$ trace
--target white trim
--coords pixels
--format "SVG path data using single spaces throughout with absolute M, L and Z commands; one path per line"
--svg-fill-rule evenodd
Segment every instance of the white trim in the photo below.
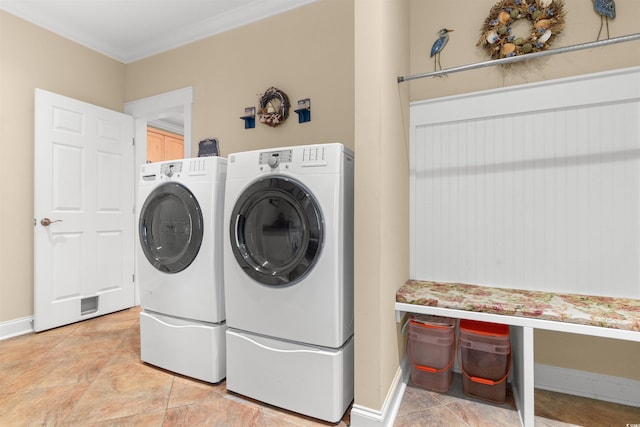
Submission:
M 138 175 L 141 167 L 146 161 L 146 139 L 148 122 L 168 117 L 175 113 L 181 114 L 183 118 L 184 158 L 192 158 L 192 120 L 193 88 L 192 86 L 128 102 L 124 106 L 125 113 L 134 117 L 135 158 L 135 173 L 132 180 L 135 190 L 135 200 L 137 200 Z M 140 301 L 137 265 L 135 265 L 135 305 L 139 305 Z M 138 214 L 138 206 L 135 206 L 136 218 Z M 136 232 L 135 245 L 139 244 Z
M 158 129 L 173 133 L 179 135 L 183 135 L 184 131 L 184 126 L 175 125 L 166 120 L 162 119 L 157 120 L 148 122 L 148 126 Z
M 131 115 L 135 118 L 144 117 L 148 118 L 154 115 L 164 113 L 170 110 L 180 110 L 184 104 L 193 104 L 193 86 L 184 88 L 128 102 L 124 106 L 125 113 Z
M 636 380 L 558 367 L 540 364 L 535 364 L 535 388 L 616 403 L 640 408 L 640 381 Z
M 270 1 L 255 0 L 224 13 L 214 16 L 205 18 L 203 21 L 184 26 L 177 31 L 167 31 L 163 36 L 157 37 L 143 43 L 134 44 L 128 47 L 127 51 L 120 52 L 116 58 L 128 63 L 145 58 L 201 40 L 286 12 L 317 1 L 318 0 L 279 0 L 278 2 Z
M 135 135 L 136 141 L 140 141 L 144 140 L 145 144 L 136 143 L 136 166 L 138 171 L 141 164 L 145 163 L 146 158 L 146 132 L 147 122 L 168 117 L 173 113 L 178 113 L 183 116 L 184 130 L 184 158 L 190 158 L 192 155 L 192 119 L 193 87 L 187 87 L 185 88 L 125 103 L 124 109 L 126 114 L 133 116 L 135 123 Z
M 351 411 L 351 427 L 393 427 L 409 378 L 410 372 L 406 356 L 402 362 L 397 371 L 381 410 L 377 410 L 354 404 Z
M 410 116 L 412 130 L 417 126 L 455 122 L 490 117 L 506 116 L 534 111 L 555 110 L 572 107 L 640 99 L 640 82 L 638 78 L 640 67 L 630 67 L 610 71 L 588 74 L 482 91 L 412 102 Z M 526 100 L 526 102 L 513 102 L 515 97 Z M 584 90 L 585 81 L 589 83 L 589 90 Z M 505 99 L 513 101 L 504 103 Z M 559 96 L 560 91 L 564 96 Z
M 41 7 L 37 2 L 19 1 L 0 1 L 0 8 L 31 23 L 126 64 L 180 47 L 207 38 L 313 3 L 319 0 L 280 0 L 274 1 L 246 0 L 229 7 L 222 5 L 212 17 L 206 14 L 181 25 L 174 23 L 170 31 L 147 34 L 140 34 L 138 27 L 129 32 L 126 43 L 120 36 L 91 30 L 85 32 L 85 27 L 91 28 L 92 21 L 84 22 L 82 26 L 78 25 L 81 20 L 77 19 L 69 19 L 69 13 L 59 14 L 52 14 L 48 8 Z M 143 2 L 132 2 L 134 7 L 109 6 L 111 10 L 122 14 L 136 12 Z M 115 15 L 111 12 L 105 17 L 99 5 L 93 8 L 100 18 L 108 20 Z M 189 13 L 197 6 L 197 2 L 186 3 L 185 7 Z M 157 27 L 166 28 L 169 24 L 154 21 Z M 168 2 L 169 11 L 175 5 L 183 2 Z M 84 9 L 77 12 L 79 18 L 88 10 Z M 235 2 L 219 2 L 232 4 Z M 137 19 L 145 19 L 142 15 Z M 98 32 L 103 37 L 98 37 Z
M 34 332 L 33 325 L 33 316 L 24 317 L 16 319 L 3 322 L 0 323 L 0 341 L 14 337 Z
M 398 323 L 406 313 L 418 313 L 465 319 L 508 324 L 514 326 L 528 327 L 537 329 L 554 331 L 600 337 L 640 342 L 640 331 L 625 330 L 596 326 L 527 317 L 515 316 L 482 312 L 477 312 L 433 306 L 426 306 L 396 302 L 395 306 L 397 319 Z

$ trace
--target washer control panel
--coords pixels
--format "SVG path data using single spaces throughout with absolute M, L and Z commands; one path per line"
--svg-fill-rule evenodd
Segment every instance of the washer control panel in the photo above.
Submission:
M 170 163 L 166 163 L 161 165 L 161 175 L 165 175 L 169 177 L 173 176 L 175 174 L 182 172 L 182 162 L 174 162 Z
M 272 168 L 276 168 L 280 163 L 290 163 L 292 160 L 292 154 L 293 150 L 285 150 L 266 152 L 260 152 L 259 164 L 264 166 L 264 164 L 268 165 Z

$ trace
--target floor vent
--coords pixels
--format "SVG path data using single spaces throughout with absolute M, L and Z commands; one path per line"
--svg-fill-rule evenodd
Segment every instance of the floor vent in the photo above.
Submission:
M 98 296 L 92 296 L 94 297 L 89 297 L 81 299 L 81 314 L 82 316 L 93 313 L 97 312 L 98 308 Z

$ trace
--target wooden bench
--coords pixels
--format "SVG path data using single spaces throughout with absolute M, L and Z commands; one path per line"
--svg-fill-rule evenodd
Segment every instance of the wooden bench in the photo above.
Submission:
M 467 284 L 409 280 L 397 291 L 395 305 L 397 321 L 402 322 L 407 313 L 419 313 L 507 324 L 511 326 L 511 337 L 513 352 L 513 366 L 512 389 L 522 424 L 526 427 L 534 426 L 534 329 L 541 329 L 640 342 L 640 300 L 632 299 L 499 288 Z

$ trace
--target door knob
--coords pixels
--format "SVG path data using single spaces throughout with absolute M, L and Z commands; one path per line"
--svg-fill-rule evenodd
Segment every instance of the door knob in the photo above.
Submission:
M 62 222 L 62 220 L 55 220 L 53 221 L 48 218 L 45 217 L 40 221 L 41 225 L 46 227 L 53 223 L 58 222 Z

